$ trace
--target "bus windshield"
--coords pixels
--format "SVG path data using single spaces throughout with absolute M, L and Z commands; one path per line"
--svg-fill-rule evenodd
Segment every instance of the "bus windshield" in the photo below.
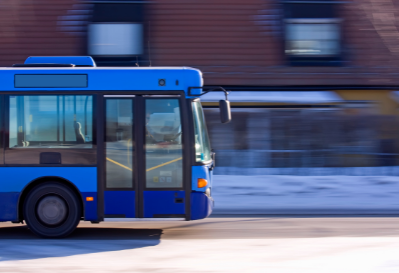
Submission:
M 192 103 L 194 123 L 195 143 L 196 158 L 196 162 L 205 162 L 211 160 L 211 151 L 209 139 L 207 129 L 203 112 L 201 104 L 198 100 Z

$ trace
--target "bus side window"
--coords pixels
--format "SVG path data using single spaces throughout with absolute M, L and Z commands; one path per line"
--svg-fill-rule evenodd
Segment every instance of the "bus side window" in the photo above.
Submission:
M 93 130 L 93 97 L 84 95 L 69 96 L 63 95 L 39 95 L 34 96 L 10 96 L 9 140 L 9 148 L 77 148 L 79 149 L 92 148 Z

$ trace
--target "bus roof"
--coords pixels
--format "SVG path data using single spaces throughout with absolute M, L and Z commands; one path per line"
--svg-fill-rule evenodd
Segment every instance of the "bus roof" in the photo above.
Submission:
M 101 91 L 123 90 L 130 91 L 184 91 L 187 97 L 189 87 L 195 87 L 202 86 L 202 73 L 197 69 L 186 67 L 2 67 L 0 70 L 0 91 L 78 91 L 76 90 Z M 199 94 L 201 90 L 197 89 L 192 89 L 192 95 Z
M 30 56 L 25 60 L 24 64 L 32 64 L 47 63 L 47 64 L 51 63 L 56 64 L 73 64 L 76 66 L 96 67 L 96 63 L 95 62 L 91 56 Z

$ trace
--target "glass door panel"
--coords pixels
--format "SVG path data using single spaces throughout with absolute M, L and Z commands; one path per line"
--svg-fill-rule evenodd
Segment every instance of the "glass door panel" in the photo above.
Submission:
M 145 153 L 146 175 L 146 189 L 157 188 L 183 188 L 182 154 L 182 129 L 180 115 L 179 99 L 146 99 L 145 104 Z
M 120 189 L 133 188 L 133 99 L 120 99 L 110 98 L 106 100 L 106 129 L 105 138 L 106 160 L 106 189 Z

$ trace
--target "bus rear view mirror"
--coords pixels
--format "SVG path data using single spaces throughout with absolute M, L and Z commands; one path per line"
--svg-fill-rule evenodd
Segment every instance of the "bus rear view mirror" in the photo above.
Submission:
M 220 114 L 221 122 L 224 123 L 228 123 L 231 121 L 231 117 L 230 102 L 227 100 L 220 100 L 219 102 Z

